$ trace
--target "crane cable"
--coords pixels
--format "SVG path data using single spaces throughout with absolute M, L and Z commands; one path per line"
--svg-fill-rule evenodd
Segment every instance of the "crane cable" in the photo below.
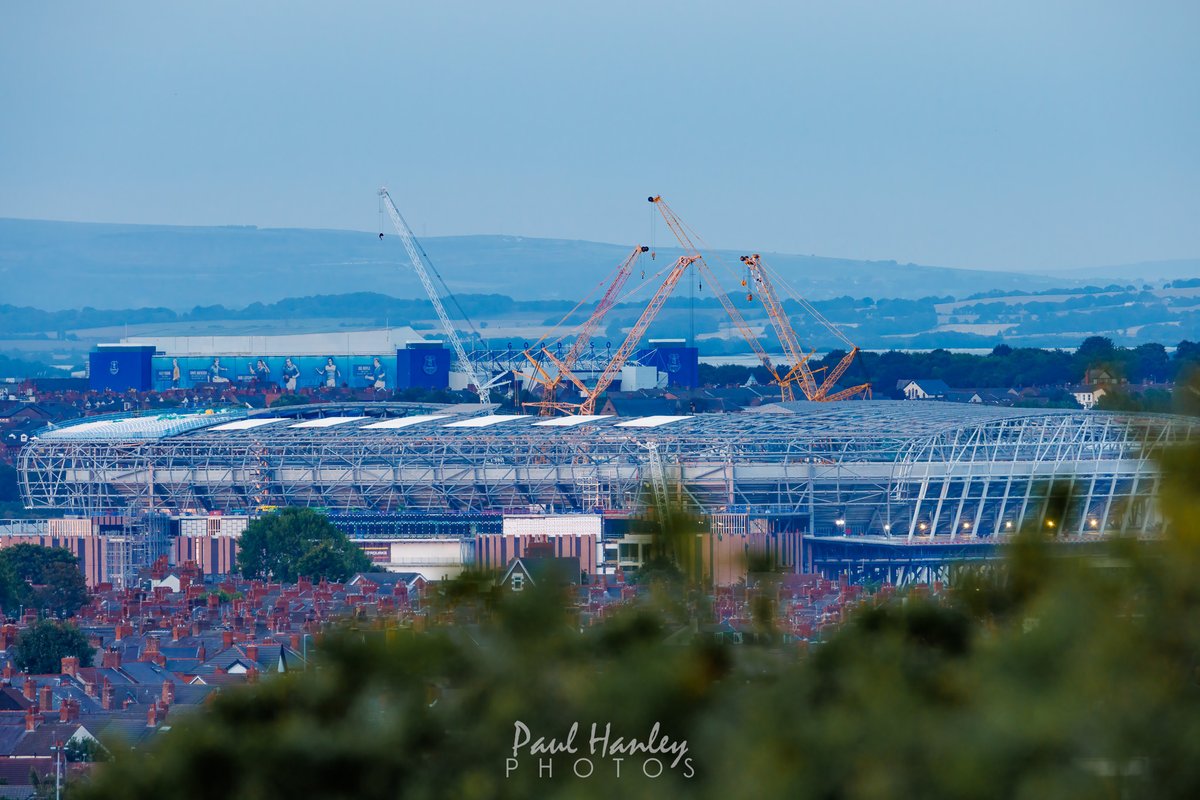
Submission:
M 617 270 L 589 289 L 583 298 L 560 319 L 556 324 L 551 327 L 527 349 L 532 351 L 547 340 L 549 336 L 565 325 L 568 319 L 586 303 L 588 302 L 596 291 L 616 278 Z M 554 339 L 552 343 L 561 343 L 568 335 L 568 331 Z M 583 323 L 572 328 L 576 333 Z
M 448 298 L 458 312 L 462 321 L 466 324 L 472 343 L 473 351 L 477 341 L 481 341 L 482 337 L 440 274 L 435 265 L 427 254 L 420 240 L 410 228 L 409 233 L 412 240 L 428 268 L 441 286 L 444 297 Z M 384 238 L 383 228 L 384 204 L 382 195 L 380 195 L 378 201 L 380 240 Z
M 851 348 L 855 347 L 854 343 L 833 323 L 827 318 L 809 301 L 797 292 L 777 270 L 771 270 L 776 280 L 792 298 L 817 321 L 842 342 Z

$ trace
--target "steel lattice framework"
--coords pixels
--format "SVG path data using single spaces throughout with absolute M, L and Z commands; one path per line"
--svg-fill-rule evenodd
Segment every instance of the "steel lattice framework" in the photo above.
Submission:
M 268 505 L 300 505 L 342 510 L 591 510 L 637 508 L 650 475 L 651 453 L 657 451 L 665 479 L 710 513 L 725 511 L 778 520 L 779 526 L 821 534 L 876 535 L 907 539 L 1001 535 L 1033 517 L 1072 533 L 1152 529 L 1158 521 L 1151 501 L 1157 489 L 1154 449 L 1191 438 L 1199 431 L 1194 420 L 1166 416 L 1007 408 L 924 401 L 851 401 L 777 404 L 751 412 L 636 421 L 613 418 L 543 422 L 532 416 L 463 421 L 491 413 L 482 406 L 435 406 L 394 403 L 303 406 L 272 412 L 220 414 L 198 423 L 195 415 L 45 431 L 21 452 L 19 463 L 24 500 L 31 507 L 92 514 L 136 507 L 233 511 Z M 1045 519 L 1051 483 L 1071 480 L 1075 501 L 1064 519 Z M 276 415 L 282 419 L 230 430 L 229 420 L 264 420 Z M 411 425 L 394 423 L 397 417 L 423 415 Z M 293 425 L 323 418 L 332 424 L 300 427 Z

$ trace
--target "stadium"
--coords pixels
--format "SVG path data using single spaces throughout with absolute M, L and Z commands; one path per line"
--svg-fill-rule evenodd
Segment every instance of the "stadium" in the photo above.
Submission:
M 101 417 L 41 432 L 19 455 L 21 489 L 27 507 L 90 515 L 150 509 L 172 513 L 245 512 L 275 506 L 311 506 L 338 512 L 637 513 L 653 492 L 681 493 L 713 520 L 822 537 L 866 537 L 908 542 L 991 538 L 1007 533 L 1030 518 L 1077 537 L 1113 531 L 1152 532 L 1156 526 L 1154 449 L 1195 436 L 1197 422 L 1183 418 L 1045 409 L 1021 409 L 924 401 L 824 402 L 779 403 L 740 413 L 625 418 L 610 416 L 545 417 L 496 414 L 487 406 L 372 403 L 291 406 L 277 410 Z M 1052 483 L 1070 479 L 1073 500 L 1060 519 L 1047 518 Z

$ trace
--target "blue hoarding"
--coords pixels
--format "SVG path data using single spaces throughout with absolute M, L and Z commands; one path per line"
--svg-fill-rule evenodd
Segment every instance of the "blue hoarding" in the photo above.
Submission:
M 305 388 L 338 387 L 390 389 L 396 386 L 394 362 L 390 355 L 374 356 L 158 356 L 153 359 L 153 388 L 162 392 L 173 388 L 185 389 L 203 385 L 218 386 L 228 384 L 264 390 L 298 391 Z
M 152 385 L 152 360 L 155 348 L 151 346 L 139 346 L 101 347 L 89 354 L 89 386 L 92 390 L 125 392 L 130 390 L 143 391 L 149 390 Z
M 696 388 L 699 382 L 698 371 L 698 348 L 677 344 L 664 342 L 653 347 L 637 351 L 638 362 L 647 366 L 653 366 L 668 376 L 668 387 Z
M 410 347 L 398 350 L 396 356 L 397 388 L 413 388 L 446 389 L 449 385 L 450 352 L 439 345 Z

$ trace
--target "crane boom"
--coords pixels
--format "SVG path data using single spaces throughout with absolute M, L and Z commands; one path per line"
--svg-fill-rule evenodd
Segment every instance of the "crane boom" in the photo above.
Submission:
M 718 281 L 689 235 L 684 225 L 660 195 L 648 197 L 648 201 L 656 206 L 670 229 L 686 253 L 699 263 L 699 267 L 708 278 L 717 298 L 737 329 L 777 383 L 781 383 L 781 379 L 771 361 L 770 357 L 749 327 L 744 318 L 722 290 Z
M 766 269 L 764 269 L 759 254 L 741 257 L 758 285 L 760 297 L 791 366 L 789 373 L 782 378 L 780 382 L 784 400 L 788 401 L 796 399 L 791 384 L 798 379 L 805 397 L 811 398 L 816 390 L 815 378 L 808 367 L 807 362 L 811 354 L 804 351 L 784 310 Z
M 785 386 L 784 400 L 794 399 L 790 384 L 798 380 L 805 398 L 811 401 L 828 401 L 844 399 L 857 395 L 869 396 L 870 384 L 863 384 L 831 394 L 838 381 L 851 365 L 859 350 L 839 329 L 807 301 L 800 297 L 795 298 L 810 315 L 830 332 L 849 346 L 850 350 L 818 385 L 816 374 L 807 363 L 812 354 L 806 353 L 800 345 L 794 329 L 783 308 L 768 270 L 757 253 L 741 259 L 756 280 L 762 300 L 787 356 L 792 360 L 792 369 L 780 382 Z
M 523 353 L 534 369 L 533 380 L 541 384 L 543 388 L 542 401 L 525 404 L 540 408 L 541 415 L 551 415 L 556 410 L 569 409 L 577 404 L 561 404 L 557 399 L 558 388 L 564 378 L 570 379 L 586 394 L 587 390 L 571 371 L 589 343 L 599 323 L 615 304 L 636 263 L 642 254 L 649 251 L 649 247 L 640 245 L 635 247 L 628 257 L 618 266 L 608 287 L 591 314 L 579 327 L 576 337 L 567 353 L 561 358 L 555 356 L 547 346 L 541 348 L 542 354 L 558 368 L 558 374 L 551 377 L 536 357 L 527 350 Z
M 386 188 L 380 188 L 379 194 L 397 233 L 401 239 L 414 269 L 433 305 L 443 329 L 453 348 L 461 370 L 466 374 L 469 384 L 475 387 L 481 403 L 486 404 L 491 403 L 488 385 L 480 379 L 450 319 L 426 269 L 414 235 L 392 200 Z
M 652 298 L 612 359 L 606 366 L 593 388 L 581 405 L 579 413 L 587 415 L 593 414 L 598 397 L 607 389 L 620 371 L 647 329 L 689 266 L 699 260 L 699 256 L 685 255 L 678 259 Z
M 574 342 L 563 362 L 572 368 L 590 342 L 592 336 L 601 319 L 609 312 L 616 303 L 624 286 L 641 255 L 649 251 L 649 247 L 638 245 L 633 251 L 620 265 L 613 280 L 591 315 L 581 326 Z

